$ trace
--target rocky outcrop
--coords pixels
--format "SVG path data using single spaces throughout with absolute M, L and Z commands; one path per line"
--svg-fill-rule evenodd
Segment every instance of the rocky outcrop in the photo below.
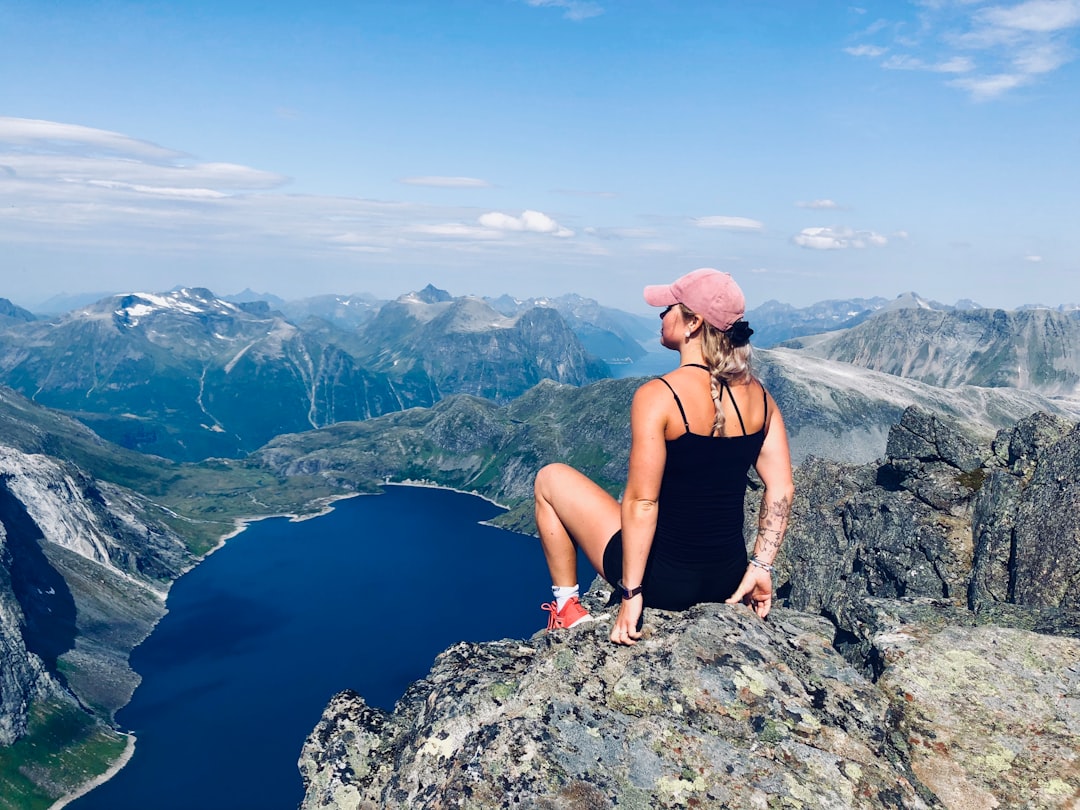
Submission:
M 759 621 L 743 608 L 703 604 L 684 614 L 650 612 L 647 638 L 634 648 L 618 648 L 606 641 L 608 622 L 530 640 L 456 645 L 440 655 L 428 677 L 412 686 L 390 716 L 370 708 L 355 693 L 338 694 L 306 744 L 300 765 L 308 788 L 303 808 L 537 807 L 554 808 L 768 807 L 773 806 L 930 808 L 940 806 L 920 784 L 908 765 L 907 740 L 890 732 L 890 701 L 828 646 L 831 626 L 801 614 L 778 614 L 770 624 Z
M 1076 608 L 1080 545 L 1080 427 L 1040 413 L 1023 420 L 983 447 L 925 412 L 909 408 L 889 435 L 886 456 L 860 467 L 810 459 L 797 471 L 797 499 L 776 579 L 784 603 L 763 623 L 738 606 L 700 605 L 681 615 L 647 610 L 645 641 L 627 650 L 607 642 L 607 621 L 529 640 L 457 645 L 440 656 L 428 677 L 412 686 L 391 714 L 374 709 L 352 692 L 336 696 L 306 744 L 299 764 L 307 786 L 303 808 L 448 807 L 806 807 L 1074 808 L 1080 804 L 1080 616 Z M 601 613 L 604 593 L 592 593 L 592 611 Z
M 890 434 L 886 457 L 879 463 L 854 468 L 820 460 L 810 460 L 798 470 L 795 515 L 780 561 L 782 592 L 792 607 L 829 614 L 842 628 L 859 634 L 862 597 L 933 597 L 970 610 L 985 621 L 1077 635 L 1080 619 L 1076 590 L 1080 585 L 1080 487 L 1080 426 L 1038 413 L 999 433 L 990 447 L 978 447 L 931 415 L 910 408 Z
M 922 808 L 1073 807 L 1080 796 L 1080 641 L 997 627 L 961 629 L 936 621 L 920 621 L 917 606 L 875 635 L 873 642 L 886 664 L 876 684 L 850 665 L 831 645 L 834 627 L 820 618 L 779 608 L 763 623 L 740 606 L 700 605 L 683 614 L 647 611 L 646 638 L 632 649 L 609 644 L 606 621 L 528 640 L 456 645 L 439 656 L 427 678 L 414 684 L 390 714 L 371 708 L 352 691 L 335 696 L 305 746 L 299 764 L 308 790 L 301 808 L 648 808 L 683 807 Z

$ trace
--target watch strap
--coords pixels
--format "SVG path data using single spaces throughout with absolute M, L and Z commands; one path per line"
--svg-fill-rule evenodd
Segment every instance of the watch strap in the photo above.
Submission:
M 640 584 L 634 588 L 630 589 L 626 587 L 621 579 L 618 582 L 618 587 L 622 594 L 622 600 L 629 600 L 642 593 L 644 587 Z

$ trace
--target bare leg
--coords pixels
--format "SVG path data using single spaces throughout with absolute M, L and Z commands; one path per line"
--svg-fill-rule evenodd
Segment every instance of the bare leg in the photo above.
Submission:
M 565 464 L 552 464 L 540 469 L 534 484 L 536 523 L 554 586 L 572 586 L 578 584 L 575 543 L 582 548 L 595 569 L 602 573 L 604 549 L 621 524 L 620 506 L 614 498 L 583 474 Z

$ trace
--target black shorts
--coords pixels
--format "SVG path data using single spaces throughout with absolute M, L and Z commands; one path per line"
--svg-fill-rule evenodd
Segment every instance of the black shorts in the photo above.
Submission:
M 726 553 L 718 553 L 716 559 L 703 563 L 692 563 L 670 559 L 667 555 L 655 553 L 655 547 L 647 563 L 642 585 L 643 589 L 644 606 L 664 610 L 683 610 L 701 602 L 723 602 L 735 592 L 745 573 L 748 561 L 745 548 L 735 547 Z M 605 549 L 603 559 L 604 577 L 614 588 L 622 577 L 623 549 L 621 530 L 614 534 Z

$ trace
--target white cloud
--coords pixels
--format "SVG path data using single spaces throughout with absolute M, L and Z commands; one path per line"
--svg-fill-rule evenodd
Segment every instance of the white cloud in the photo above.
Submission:
M 764 224 L 759 221 L 745 217 L 717 215 L 695 218 L 691 221 L 698 227 L 709 229 L 721 229 L 739 231 L 764 231 Z
M 893 70 L 918 70 L 942 73 L 966 73 L 972 71 L 975 67 L 973 60 L 965 56 L 955 56 L 946 61 L 932 64 L 925 63 L 921 59 L 907 55 L 895 55 L 885 60 L 881 64 L 883 68 Z
M 605 11 L 599 4 L 590 0 L 526 0 L 527 4 L 533 7 L 556 7 L 564 10 L 563 18 L 579 21 L 601 15 Z
M 863 45 L 844 48 L 844 51 L 850 55 L 858 57 L 868 57 L 875 58 L 881 56 L 886 53 L 888 49 L 881 46 Z
M 409 185 L 445 188 L 490 188 L 491 184 L 487 181 L 478 178 L 451 176 L 419 176 L 403 178 L 398 182 Z
M 1013 59 L 1013 64 L 1023 75 L 1034 75 L 1048 73 L 1058 69 L 1069 62 L 1072 56 L 1060 43 L 1044 43 L 1040 45 L 1033 45 L 1017 53 Z
M 890 29 L 897 32 L 889 44 L 865 44 L 844 49 L 852 56 L 890 56 L 879 63 L 884 69 L 922 71 L 964 76 L 946 81 L 949 86 L 965 90 L 975 101 L 988 101 L 1035 82 L 1037 78 L 1054 72 L 1074 59 L 1077 53 L 1073 43 L 1080 24 L 1080 0 L 1027 0 L 1019 3 L 990 5 L 972 0 L 922 0 L 916 4 L 919 10 L 916 21 L 899 21 Z
M 806 201 L 800 201 L 796 202 L 796 206 L 800 208 L 811 209 L 837 209 L 840 207 L 837 203 L 830 199 L 816 199 L 818 200 Z
M 500 231 L 525 232 L 548 234 L 563 238 L 573 236 L 573 231 L 561 226 L 554 220 L 542 212 L 531 210 L 525 210 L 519 218 L 514 216 L 499 212 L 489 212 L 482 215 L 478 218 L 478 222 L 484 227 Z
M 1043 261 L 1043 257 L 1039 255 L 1028 255 L 1024 257 L 1025 261 L 1029 263 L 1040 263 Z
M 973 99 L 977 101 L 984 101 L 994 99 L 1006 92 L 1030 83 L 1031 77 L 1018 74 L 1000 74 L 994 75 L 952 80 L 948 84 L 967 90 Z
M 791 239 L 795 244 L 808 249 L 825 250 L 856 249 L 885 246 L 888 241 L 886 237 L 871 231 L 857 231 L 844 227 L 813 227 L 804 229 Z
M 1023 31 L 1044 33 L 1062 30 L 1080 25 L 1080 3 L 1075 0 L 1028 0 L 1010 8 L 995 5 L 978 13 L 978 18 L 990 26 Z
M 966 73 L 975 69 L 975 63 L 971 58 L 964 56 L 956 56 L 932 66 L 931 70 L 941 73 Z

